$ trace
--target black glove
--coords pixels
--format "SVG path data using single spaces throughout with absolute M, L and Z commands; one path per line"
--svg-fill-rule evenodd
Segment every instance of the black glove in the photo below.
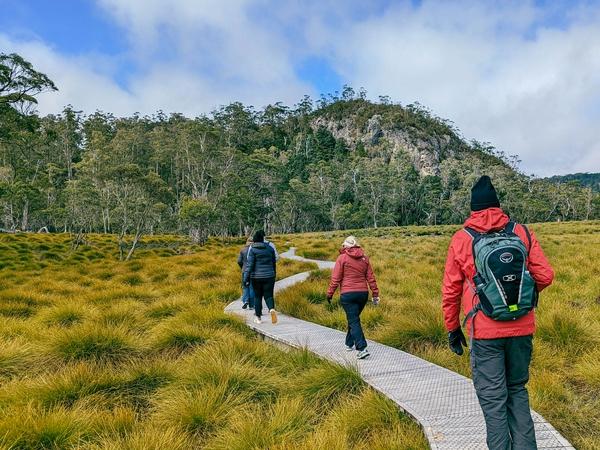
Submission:
M 326 298 L 328 303 L 331 304 L 331 301 L 332 297 L 328 295 L 327 296 Z
M 461 328 L 460 327 L 453 331 L 448 333 L 449 343 L 450 349 L 459 356 L 463 354 L 463 346 L 467 346 L 466 340 Z

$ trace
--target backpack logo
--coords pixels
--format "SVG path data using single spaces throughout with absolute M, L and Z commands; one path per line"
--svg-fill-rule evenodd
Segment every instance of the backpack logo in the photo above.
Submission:
M 503 276 L 503 280 L 507 282 L 516 281 L 517 277 L 517 276 L 513 274 L 508 274 L 510 275 L 505 275 Z
M 506 252 L 504 253 L 502 253 L 499 258 L 501 262 L 507 264 L 511 262 L 512 262 L 514 257 L 512 253 Z

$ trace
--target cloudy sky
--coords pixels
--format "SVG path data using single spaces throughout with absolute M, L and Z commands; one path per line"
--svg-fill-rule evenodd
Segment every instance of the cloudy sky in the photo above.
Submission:
M 384 94 L 403 104 L 418 101 L 442 117 L 452 120 L 466 138 L 489 142 L 508 153 L 521 155 L 523 172 L 544 175 L 600 170 L 600 0 L 515 1 L 267 0 L 0 0 L 0 51 L 19 53 L 54 80 L 61 91 L 42 95 L 39 106 L 40 113 L 60 112 L 67 103 L 87 113 L 100 109 L 124 116 L 132 113 L 181 112 L 193 117 L 235 100 L 259 107 L 278 101 L 294 104 L 306 93 L 317 99 L 321 93 L 338 91 L 344 84 L 365 88 L 372 99 Z

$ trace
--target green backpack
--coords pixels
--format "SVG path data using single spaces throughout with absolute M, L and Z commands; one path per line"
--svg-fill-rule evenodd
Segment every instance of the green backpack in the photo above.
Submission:
M 480 233 L 468 227 L 464 229 L 472 238 L 476 274 L 473 279 L 475 291 L 479 298 L 479 302 L 467 315 L 465 322 L 480 310 L 487 316 L 495 320 L 502 321 L 514 320 L 525 315 L 537 306 L 538 295 L 535 282 L 527 269 L 526 262 L 528 251 L 523 241 L 514 233 L 516 222 L 510 221 L 503 230 L 485 233 Z M 531 237 L 527 228 L 523 226 L 525 230 L 531 248 Z

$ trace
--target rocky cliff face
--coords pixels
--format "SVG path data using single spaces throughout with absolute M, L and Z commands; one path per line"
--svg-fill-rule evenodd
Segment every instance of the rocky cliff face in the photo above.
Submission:
M 396 158 L 402 155 L 407 155 L 415 168 L 422 176 L 429 175 L 440 175 L 440 164 L 443 159 L 454 156 L 456 150 L 451 146 L 452 139 L 450 135 L 433 136 L 427 135 L 413 127 L 404 128 L 400 127 L 396 128 L 385 126 L 381 115 L 375 114 L 368 119 L 365 126 L 360 129 L 356 126 L 354 118 L 350 117 L 340 120 L 333 120 L 326 117 L 319 117 L 314 120 L 311 125 L 314 130 L 323 127 L 330 131 L 335 138 L 344 140 L 354 150 L 358 143 L 362 143 L 367 150 L 384 144 L 388 146 L 392 158 Z

